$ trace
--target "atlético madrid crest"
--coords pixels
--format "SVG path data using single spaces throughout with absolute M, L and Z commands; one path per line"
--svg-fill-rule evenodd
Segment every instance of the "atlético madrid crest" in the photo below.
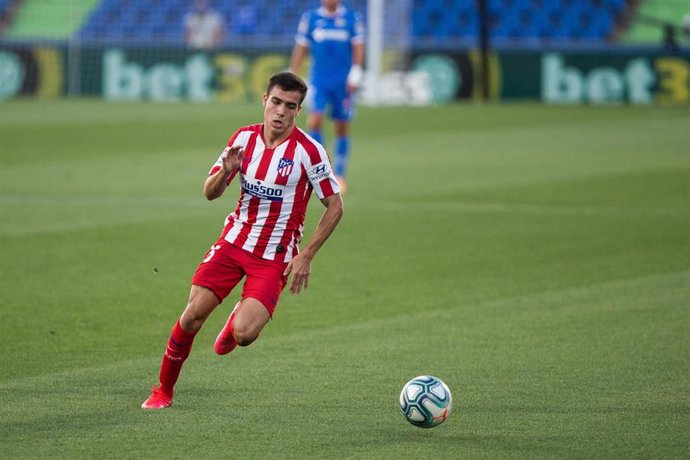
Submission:
M 277 170 L 279 175 L 284 177 L 289 176 L 293 168 L 294 162 L 295 161 L 285 158 L 280 158 Z

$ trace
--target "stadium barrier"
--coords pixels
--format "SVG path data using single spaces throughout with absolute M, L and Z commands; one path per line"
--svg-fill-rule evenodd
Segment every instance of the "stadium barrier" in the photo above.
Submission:
M 5 100 L 21 97 L 62 97 L 75 96 L 98 97 L 114 101 L 250 101 L 261 97 L 268 75 L 288 67 L 289 50 L 247 52 L 243 51 L 223 51 L 205 53 L 173 48 L 84 47 L 77 50 L 63 46 L 5 45 L 0 46 L 0 99 Z M 562 104 L 690 104 L 690 53 L 670 53 L 656 49 L 620 49 L 547 51 L 525 50 L 495 51 L 490 57 L 491 66 L 489 95 L 495 100 L 532 100 Z M 483 90 L 478 70 L 480 60 L 476 51 L 457 51 L 439 50 L 418 52 L 383 60 L 397 64 L 385 67 L 372 85 L 371 75 L 360 96 L 365 103 L 374 87 L 378 103 L 394 105 L 427 105 L 479 98 Z M 400 61 L 409 63 L 400 70 L 390 70 L 400 68 Z

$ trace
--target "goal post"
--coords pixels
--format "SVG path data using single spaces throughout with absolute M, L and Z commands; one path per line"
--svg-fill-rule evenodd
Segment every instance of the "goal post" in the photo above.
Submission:
M 385 0 L 368 0 L 367 5 L 367 19 L 368 17 L 366 44 L 366 71 L 365 90 L 362 96 L 362 103 L 374 106 L 378 105 L 379 99 L 378 85 L 382 72 L 382 64 L 384 45 L 384 16 Z
M 358 97 L 361 104 L 369 106 L 392 105 L 425 105 L 430 101 L 428 72 L 420 72 L 411 68 L 413 24 L 413 0 L 367 0 L 366 68 L 364 85 Z

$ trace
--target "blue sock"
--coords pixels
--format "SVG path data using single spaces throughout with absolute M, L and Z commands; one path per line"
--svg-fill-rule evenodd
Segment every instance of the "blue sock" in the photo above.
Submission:
M 322 139 L 321 132 L 319 131 L 312 131 L 308 134 L 315 140 L 319 143 L 321 144 L 322 143 Z
M 336 176 L 344 177 L 348 161 L 350 148 L 350 141 L 348 136 L 336 138 L 335 143 L 335 163 L 334 168 Z

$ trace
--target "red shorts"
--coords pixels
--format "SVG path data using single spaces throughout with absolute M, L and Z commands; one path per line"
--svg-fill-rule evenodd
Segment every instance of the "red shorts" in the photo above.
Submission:
M 246 275 L 246 279 L 242 291 L 242 298 L 252 297 L 260 301 L 272 317 L 280 295 L 287 282 L 287 278 L 283 273 L 287 265 L 286 263 L 263 259 L 235 246 L 221 238 L 214 244 L 198 267 L 192 278 L 192 284 L 208 288 L 222 301 Z

